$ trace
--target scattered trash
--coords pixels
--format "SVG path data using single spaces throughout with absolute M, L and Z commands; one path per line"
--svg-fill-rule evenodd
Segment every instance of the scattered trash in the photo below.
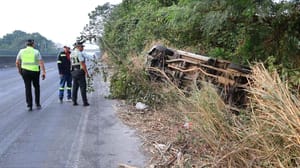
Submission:
M 123 164 L 119 164 L 119 168 L 137 168 L 129 165 Z
M 167 146 L 164 144 L 155 144 L 155 147 L 162 150 L 166 149 Z
M 147 105 L 140 102 L 138 102 L 135 107 L 137 108 L 135 109 L 142 110 L 143 110 L 147 108 L 148 106 Z
M 191 128 L 192 124 L 191 122 L 185 122 L 183 125 L 184 128 L 189 129 Z

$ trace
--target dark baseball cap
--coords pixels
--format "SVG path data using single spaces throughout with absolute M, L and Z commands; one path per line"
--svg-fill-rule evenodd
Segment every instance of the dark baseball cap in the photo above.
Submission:
M 79 42 L 75 42 L 77 43 L 73 43 L 75 44 L 72 46 L 77 47 L 79 46 L 84 47 L 83 43 Z
M 26 41 L 27 45 L 31 45 L 34 44 L 34 40 L 33 39 L 29 39 Z

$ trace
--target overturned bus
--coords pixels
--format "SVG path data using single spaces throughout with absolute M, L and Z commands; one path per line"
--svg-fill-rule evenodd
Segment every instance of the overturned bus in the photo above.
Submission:
M 163 81 L 167 78 L 176 86 L 181 89 L 186 93 L 190 92 L 196 86 L 199 90 L 204 82 L 211 83 L 216 87 L 220 95 L 226 104 L 228 104 L 233 107 L 243 107 L 247 102 L 247 94 L 246 90 L 248 87 L 248 83 L 251 76 L 251 68 L 246 66 L 235 64 L 229 61 L 212 58 L 188 52 L 165 47 L 161 45 L 157 45 L 152 47 L 148 53 L 148 71 L 152 80 Z

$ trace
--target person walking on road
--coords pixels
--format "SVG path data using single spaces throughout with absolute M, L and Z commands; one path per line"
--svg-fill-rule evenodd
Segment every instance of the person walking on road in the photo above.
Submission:
M 78 42 L 77 41 L 74 45 L 75 49 L 71 53 L 71 72 L 73 80 L 72 97 L 73 104 L 74 106 L 78 105 L 77 100 L 78 89 L 80 86 L 81 95 L 83 103 L 83 106 L 89 106 L 89 102 L 88 104 L 86 89 L 87 91 L 86 77 L 89 77 L 89 74 L 87 70 L 86 63 L 86 58 L 83 52 L 84 48 L 84 46 L 82 43 Z
M 32 39 L 28 39 L 26 43 L 27 46 L 19 51 L 16 60 L 16 66 L 18 70 L 24 81 L 25 87 L 26 99 L 28 111 L 32 111 L 32 86 L 30 85 L 33 85 L 35 92 L 34 90 L 35 96 L 35 102 L 37 109 L 41 109 L 40 98 L 40 82 L 39 84 L 40 78 L 40 68 L 42 71 L 42 78 L 44 81 L 46 73 L 44 62 L 40 53 L 37 49 L 34 48 L 34 40 Z
M 72 85 L 71 66 L 70 55 L 71 54 L 69 46 L 64 46 L 63 48 L 64 50 L 59 53 L 57 59 L 57 64 L 60 77 L 59 97 L 59 101 L 62 103 L 63 102 L 65 86 L 65 82 L 67 85 L 66 89 L 67 91 L 67 101 L 72 101 L 71 97 L 72 97 L 71 93 Z

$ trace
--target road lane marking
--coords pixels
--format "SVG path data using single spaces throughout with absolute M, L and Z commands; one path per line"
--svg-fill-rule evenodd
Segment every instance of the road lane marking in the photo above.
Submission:
M 84 136 L 87 124 L 89 113 L 89 109 L 86 109 L 81 111 L 82 112 L 79 123 L 77 126 L 76 130 L 76 134 L 74 138 L 68 158 L 65 168 L 78 168 L 79 162 L 80 157 L 82 149 Z

